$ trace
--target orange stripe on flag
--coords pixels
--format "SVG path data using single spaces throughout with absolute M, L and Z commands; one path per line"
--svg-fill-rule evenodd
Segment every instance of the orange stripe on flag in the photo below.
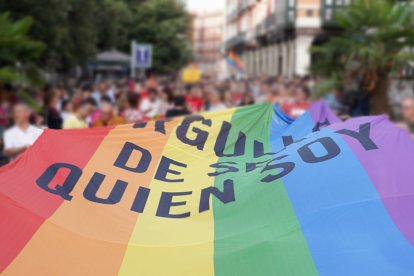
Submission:
M 4 273 L 11 275 L 57 275 L 64 271 L 68 275 L 116 275 L 123 259 L 126 248 L 139 214 L 130 210 L 133 201 L 140 186 L 147 187 L 150 183 L 164 147 L 172 128 L 177 124 L 173 121 L 166 123 L 166 134 L 154 132 L 154 122 L 149 123 L 145 129 L 133 129 L 130 125 L 117 127 L 109 133 L 83 171 L 82 176 L 71 194 L 73 197 L 71 201 L 65 201 L 52 217 L 47 220 L 23 250 Z M 147 171 L 142 174 L 133 173 L 120 168 L 114 167 L 114 163 L 125 142 L 131 142 L 150 151 L 152 155 L 152 161 Z M 83 197 L 84 190 L 96 170 L 106 176 L 96 196 L 107 198 L 118 179 L 129 183 L 120 202 L 115 205 L 98 204 L 87 200 Z M 153 143 L 155 138 L 158 143 Z

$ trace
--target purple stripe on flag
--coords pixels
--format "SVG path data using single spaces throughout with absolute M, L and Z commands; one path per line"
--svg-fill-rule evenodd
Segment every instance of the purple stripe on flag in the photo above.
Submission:
M 411 162 L 414 157 L 414 142 L 406 131 L 397 127 L 384 116 L 378 116 L 373 121 L 372 117 L 365 117 L 356 119 L 352 119 L 342 124 L 332 125 L 330 128 L 336 131 L 343 129 L 348 129 L 358 132 L 361 125 L 371 122 L 369 137 L 374 137 L 374 142 L 380 150 L 365 150 L 360 142 L 350 136 L 341 134 L 342 136 L 359 159 L 361 163 L 373 182 L 380 196 L 385 207 L 402 234 L 414 245 L 414 164 Z
M 309 111 L 314 122 L 325 123 L 323 122 L 319 122 L 320 118 L 325 118 L 330 122 L 328 123 L 333 124 L 341 122 L 340 118 L 336 116 L 323 100 L 319 100 L 313 104 L 311 109 Z

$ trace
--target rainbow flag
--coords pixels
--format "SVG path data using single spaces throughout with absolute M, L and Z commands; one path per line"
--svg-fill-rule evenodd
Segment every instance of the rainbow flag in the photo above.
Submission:
M 243 73 L 245 72 L 245 68 L 243 63 L 237 54 L 233 51 L 229 51 L 226 59 L 228 63 L 229 64 L 234 68 L 240 72 Z
M 46 131 L 30 149 L 13 163 L 0 170 L 0 271 L 2 275 L 320 275 L 414 275 L 414 269 L 414 143 L 406 132 L 397 128 L 385 117 L 367 117 L 340 122 L 323 103 L 319 102 L 301 117 L 293 121 L 275 106 L 264 104 L 181 118 L 92 130 Z

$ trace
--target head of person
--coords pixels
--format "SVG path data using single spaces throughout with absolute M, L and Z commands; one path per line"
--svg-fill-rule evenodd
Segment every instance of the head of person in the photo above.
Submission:
M 160 97 L 164 102 L 171 103 L 173 102 L 173 91 L 169 88 L 167 87 L 161 90 L 159 96 L 160 94 Z
M 288 91 L 285 85 L 283 84 L 279 84 L 277 87 L 277 94 L 278 96 L 283 98 L 288 96 Z
M 265 82 L 263 82 L 260 87 L 262 93 L 265 94 L 265 95 L 270 93 L 270 89 L 269 85 Z
M 100 82 L 98 85 L 98 90 L 102 95 L 106 94 L 107 90 L 108 92 L 108 88 L 109 88 L 107 83 L 105 82 Z
M 83 100 L 79 105 L 76 111 L 77 116 L 83 119 L 85 119 L 89 116 L 95 111 L 96 107 L 96 103 L 93 99 L 89 98 L 90 99 Z
M 209 94 L 209 100 L 210 104 L 214 105 L 217 104 L 221 103 L 222 101 L 220 93 L 217 90 L 213 89 L 215 90 L 211 90 Z
M 175 96 L 174 99 L 174 106 L 177 108 L 184 108 L 186 103 L 185 98 L 184 96 Z
M 231 106 L 235 105 L 234 104 L 233 95 L 231 93 L 227 92 L 228 93 L 224 93 L 223 98 L 223 99 L 226 104 L 226 105 Z
M 243 96 L 242 104 L 245 105 L 255 104 L 254 103 L 255 101 L 253 95 L 250 93 L 245 93 Z
M 44 100 L 45 107 L 52 108 L 56 107 L 58 102 L 59 102 L 61 94 L 61 91 L 57 89 L 53 90 L 48 90 L 45 95 Z
M 201 97 L 201 89 L 198 85 L 194 85 L 194 87 L 193 85 L 189 91 L 189 96 L 192 97 Z
M 22 103 L 17 103 L 13 108 L 13 120 L 15 124 L 19 126 L 23 126 L 29 124 L 30 120 L 30 117 L 31 113 L 30 109 L 26 104 Z
M 73 111 L 73 104 L 72 100 L 64 100 L 62 103 L 62 110 L 65 112 L 72 113 Z
M 108 123 L 113 118 L 114 114 L 114 110 L 112 104 L 108 103 L 109 102 L 105 102 L 101 104 L 100 111 L 100 118 L 104 123 Z
M 139 94 L 135 93 L 130 93 L 128 96 L 128 101 L 129 107 L 134 109 L 139 107 L 140 102 L 140 98 Z
M 408 97 L 403 100 L 401 104 L 401 109 L 403 118 L 406 123 L 414 123 L 414 97 Z
M 341 98 L 343 95 L 343 91 L 344 91 L 342 86 L 339 86 L 335 88 L 334 93 L 336 98 Z
M 100 101 L 100 105 L 107 103 L 112 104 L 111 98 L 109 96 L 105 95 L 101 97 Z
M 155 88 L 151 88 L 149 89 L 148 90 L 148 98 L 151 102 L 155 102 L 157 100 L 158 96 L 158 92 Z
M 299 86 L 296 88 L 295 95 L 296 101 L 300 102 L 304 102 L 308 101 L 308 100 L 310 96 L 310 91 L 308 87 L 306 86 Z

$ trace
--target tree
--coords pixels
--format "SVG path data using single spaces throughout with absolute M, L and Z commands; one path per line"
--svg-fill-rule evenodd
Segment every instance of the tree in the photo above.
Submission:
M 32 39 L 44 42 L 46 47 L 37 64 L 46 71 L 51 72 L 66 73 L 75 66 L 84 64 L 93 59 L 98 52 L 115 48 L 130 52 L 130 44 L 132 39 L 145 43 L 150 43 L 154 45 L 154 63 L 155 71 L 163 73 L 170 72 L 179 68 L 188 61 L 191 56 L 191 49 L 186 35 L 190 25 L 190 18 L 181 0 L 35 0 L 1 0 L 0 5 L 0 10 L 8 10 L 12 19 L 17 20 L 27 16 L 33 17 L 33 27 L 30 33 Z
M 400 74 L 408 66 L 410 61 L 414 61 L 414 55 L 408 51 L 414 44 L 414 8 L 409 4 L 386 0 L 355 0 L 346 8 L 336 13 L 334 19 L 336 23 L 343 31 L 340 36 L 332 38 L 324 45 L 312 48 L 312 52 L 319 56 L 312 68 L 313 73 L 321 76 L 335 83 L 343 83 L 346 77 L 351 77 L 355 80 L 359 80 L 360 89 L 370 94 L 370 110 L 372 114 L 390 113 L 390 109 L 388 97 L 388 91 L 390 84 L 390 80 L 393 74 Z
M 113 48 L 125 44 L 128 29 L 123 27 L 130 21 L 130 15 L 128 7 L 123 1 L 113 0 L 23 0 L 17 1 L 13 0 L 2 0 L 0 3 L 0 9 L 9 11 L 13 18 L 17 19 L 27 16 L 32 17 L 34 22 L 33 29 L 30 35 L 34 39 L 45 42 L 47 46 L 38 64 L 44 69 L 48 71 L 56 71 L 65 73 L 76 65 L 82 65 L 95 56 L 98 51 Z
M 126 2 L 122 1 L 114 0 L 104 0 L 102 1 L 98 1 L 98 7 L 99 11 L 97 14 L 98 38 L 98 49 L 103 50 L 111 49 L 121 47 L 125 45 L 129 44 L 128 37 L 129 31 L 128 24 L 130 24 L 132 19 L 132 14 Z
M 11 83 L 15 82 L 28 84 L 35 81 L 36 70 L 32 63 L 41 53 L 45 46 L 40 42 L 29 39 L 27 35 L 32 25 L 32 18 L 26 17 L 14 22 L 11 21 L 7 12 L 0 15 L 0 83 Z
M 192 55 L 191 47 L 187 35 L 191 20 L 190 16 L 186 10 L 182 1 L 178 0 L 146 0 L 137 2 L 129 1 L 129 6 L 132 12 L 132 20 L 128 27 L 130 29 L 128 37 L 128 44 L 122 48 L 126 51 L 130 49 L 129 41 L 136 40 L 137 42 L 153 44 L 154 54 L 153 70 L 160 73 L 167 73 L 177 70 L 187 63 L 191 59 Z

